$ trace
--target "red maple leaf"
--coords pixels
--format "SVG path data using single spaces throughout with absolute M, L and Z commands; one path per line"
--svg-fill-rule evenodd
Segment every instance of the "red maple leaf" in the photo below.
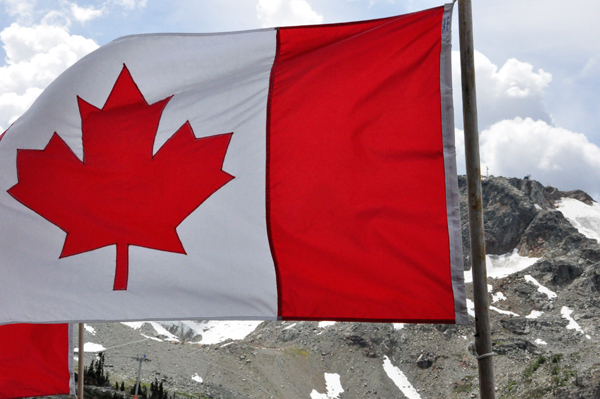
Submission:
M 43 150 L 18 150 L 17 159 L 18 184 L 7 190 L 13 197 L 66 232 L 67 234 L 60 258 L 78 254 L 111 245 L 116 245 L 116 271 L 113 290 L 126 290 L 128 279 L 128 247 L 132 245 L 165 251 L 186 254 L 175 228 L 211 195 L 234 177 L 223 171 L 222 166 L 232 133 L 196 139 L 188 120 L 153 156 L 154 141 L 162 113 L 172 96 L 148 105 L 125 65 L 104 105 L 100 110 L 77 96 L 82 121 L 83 161 L 78 158 L 56 132 Z

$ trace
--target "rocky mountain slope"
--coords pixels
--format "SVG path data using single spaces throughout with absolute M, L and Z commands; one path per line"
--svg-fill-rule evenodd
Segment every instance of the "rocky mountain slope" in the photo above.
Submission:
M 101 323 L 86 325 L 86 350 L 104 350 L 111 380 L 132 384 L 137 372 L 139 355 L 146 354 L 147 360 L 143 363 L 142 378 L 148 384 L 156 378 L 171 392 L 198 397 L 237 399 L 256 398 L 308 399 L 359 398 L 473 398 L 478 396 L 477 363 L 470 350 L 474 332 L 474 326 L 301 322 L 228 323 L 206 322 L 162 323 Z M 482 181 L 488 268 L 497 398 L 600 398 L 600 246 L 593 234 L 600 234 L 600 206 L 583 191 L 562 192 L 529 179 L 491 177 Z M 465 179 L 461 178 L 462 227 L 466 269 L 470 269 Z M 467 283 L 468 298 L 472 298 L 472 283 Z M 85 364 L 94 356 L 86 353 Z

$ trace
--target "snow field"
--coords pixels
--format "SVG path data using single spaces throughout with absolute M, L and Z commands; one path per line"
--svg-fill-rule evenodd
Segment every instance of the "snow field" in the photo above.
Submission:
M 506 315 L 515 316 L 519 317 L 519 314 L 514 313 L 514 312 L 502 310 L 497 308 L 493 306 L 489 306 L 489 309 L 492 310 L 496 311 L 498 313 Z
M 526 318 L 531 319 L 536 319 L 540 317 L 544 312 L 533 310 L 531 312 Z
M 565 327 L 568 329 L 574 329 L 578 332 L 582 334 L 584 334 L 584 332 L 580 325 L 571 317 L 572 312 L 574 311 L 564 305 L 561 309 L 561 313 L 562 317 L 566 319 L 570 323 Z M 591 339 L 591 336 L 586 334 L 585 336 L 587 339 Z
M 163 340 L 158 338 L 145 335 L 146 334 L 140 334 L 144 337 L 158 342 L 164 342 Z
M 539 283 L 537 280 L 530 275 L 525 275 L 524 277 L 526 281 L 527 281 L 537 286 L 539 292 L 540 292 L 548 296 L 548 298 L 552 300 L 553 299 L 557 298 L 557 294 Z
M 421 399 L 421 397 L 417 391 L 408 380 L 404 373 L 397 367 L 393 365 L 388 357 L 384 355 L 384 361 L 383 366 L 384 370 L 388 376 L 395 384 L 399 388 L 406 398 L 411 399 Z
M 578 200 L 570 198 L 562 198 L 557 204 L 557 208 L 574 227 L 578 229 L 579 232 L 589 238 L 594 239 L 600 242 L 600 203 L 593 203 L 592 205 L 588 205 Z
M 492 302 L 494 303 L 502 300 L 506 300 L 508 298 L 501 292 L 497 292 L 496 294 L 492 294 Z
M 166 321 L 160 322 L 123 322 L 123 324 L 134 329 L 140 329 L 145 323 L 149 323 L 159 335 L 165 336 L 165 341 L 180 342 L 179 338 L 167 330 L 164 326 L 175 326 L 184 330 L 191 330 L 196 334 L 201 334 L 202 340 L 198 343 L 208 345 L 220 343 L 229 340 L 239 340 L 243 339 L 257 328 L 262 321 L 220 321 L 212 320 L 210 321 L 176 321 L 170 322 Z M 145 338 L 161 341 L 160 339 L 142 334 Z
M 539 260 L 539 258 L 534 258 L 519 256 L 516 248 L 513 252 L 502 255 L 486 255 L 486 269 L 488 277 L 496 279 L 503 278 L 527 268 L 531 266 Z M 471 271 L 465 271 L 464 273 L 465 283 L 473 283 L 472 273 Z
M 85 342 L 87 343 L 84 343 L 84 353 L 87 352 L 95 353 L 104 351 L 106 348 L 99 344 L 89 342 Z M 79 352 L 79 349 L 80 348 L 76 347 L 72 350 L 74 350 L 74 352 Z
M 340 375 L 335 373 L 324 373 L 327 393 L 326 394 L 322 394 L 317 391 L 313 389 L 310 395 L 310 399 L 339 399 L 339 395 L 344 392 L 341 383 Z
M 321 328 L 325 328 L 333 325 L 337 323 L 333 321 L 321 321 L 318 323 L 318 327 Z
M 186 325 L 191 328 L 197 333 L 202 335 L 202 340 L 198 343 L 208 345 L 221 343 L 230 339 L 233 340 L 241 340 L 254 331 L 262 321 L 250 320 L 252 321 L 220 321 L 212 320 L 210 321 L 202 321 L 198 322 L 194 321 L 185 321 Z

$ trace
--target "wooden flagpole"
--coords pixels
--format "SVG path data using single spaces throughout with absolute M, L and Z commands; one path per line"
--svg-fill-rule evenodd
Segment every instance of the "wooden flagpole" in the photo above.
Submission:
M 476 329 L 475 342 L 478 356 L 479 386 L 481 399 L 495 399 L 491 334 L 488 301 L 484 230 L 482 206 L 481 180 L 477 113 L 474 56 L 472 13 L 471 0 L 459 0 L 459 28 L 462 92 L 466 166 L 467 176 L 470 231 L 471 256 L 475 312 L 475 325 Z
M 79 323 L 78 330 L 79 353 L 78 356 L 78 398 L 83 399 L 84 373 L 84 323 Z

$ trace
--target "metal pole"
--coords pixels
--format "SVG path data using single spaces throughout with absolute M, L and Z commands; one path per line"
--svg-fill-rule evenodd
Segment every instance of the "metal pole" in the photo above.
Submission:
M 139 364 L 137 380 L 136 384 L 135 391 L 134 399 L 138 399 L 138 393 L 139 389 L 141 372 L 142 364 L 143 360 L 147 357 L 146 356 L 144 353 L 143 357 L 139 357 Z
M 471 0 L 459 0 L 459 27 L 461 70 L 463 112 L 469 212 L 471 253 L 476 328 L 475 341 L 478 357 L 479 387 L 481 399 L 495 399 L 491 335 L 488 304 L 487 279 L 485 256 L 485 244 L 482 205 L 481 180 L 475 78 L 473 33 Z
M 78 393 L 79 399 L 83 399 L 84 395 L 83 386 L 84 388 L 84 323 L 79 323 L 78 334 L 79 351 L 78 356 Z

